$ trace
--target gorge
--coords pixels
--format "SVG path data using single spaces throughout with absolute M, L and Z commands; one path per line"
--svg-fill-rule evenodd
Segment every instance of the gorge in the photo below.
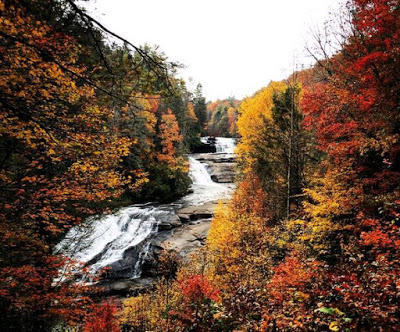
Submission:
M 233 181 L 234 177 L 235 159 L 234 151 L 235 143 L 234 139 L 217 137 L 215 143 L 216 153 L 209 153 L 192 154 L 188 156 L 190 164 L 190 175 L 192 183 L 189 193 L 179 200 L 169 204 L 148 203 L 129 206 L 109 215 L 89 218 L 82 226 L 72 228 L 58 245 L 55 250 L 90 268 L 90 273 L 94 273 L 105 267 L 109 268 L 102 283 L 108 293 L 125 292 L 132 288 L 145 286 L 152 281 L 151 267 L 159 254 L 165 250 L 172 250 L 183 259 L 188 259 L 189 255 L 204 244 L 206 238 L 214 208 L 220 201 L 224 202 L 229 198 L 234 188 Z

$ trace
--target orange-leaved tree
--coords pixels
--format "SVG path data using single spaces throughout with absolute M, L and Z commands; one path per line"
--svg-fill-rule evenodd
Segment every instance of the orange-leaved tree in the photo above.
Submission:
M 54 244 L 68 228 L 80 222 L 84 217 L 97 211 L 97 203 L 121 194 L 122 185 L 126 182 L 118 170 L 118 165 L 134 142 L 127 137 L 120 137 L 109 125 L 111 110 L 98 105 L 95 92 L 89 84 L 84 84 L 86 67 L 79 63 L 80 45 L 69 35 L 54 31 L 51 25 L 39 20 L 30 12 L 30 8 L 13 2 L 6 4 L 1 0 L 0 39 L 1 66 L 0 165 L 0 237 L 2 242 L 0 268 L 0 306 L 3 313 L 1 323 L 2 328 L 29 330 L 44 330 L 58 318 L 68 322 L 79 319 L 89 307 L 90 300 L 85 296 L 86 288 L 75 284 L 73 276 L 64 276 L 64 282 L 57 281 L 58 274 L 64 263 L 63 258 L 53 254 Z M 33 5 L 44 4 L 38 0 Z

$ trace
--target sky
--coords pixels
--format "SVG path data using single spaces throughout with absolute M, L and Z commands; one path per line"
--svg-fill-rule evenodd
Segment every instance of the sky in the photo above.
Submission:
M 286 78 L 292 71 L 295 66 L 309 65 L 311 60 L 306 54 L 304 46 L 312 41 L 310 30 L 321 26 L 329 17 L 329 13 L 338 8 L 339 0 L 183 0 L 93 0 L 88 9 L 91 14 L 108 28 L 137 45 L 147 44 L 156 46 L 168 56 L 169 60 L 181 63 L 187 67 L 178 73 L 188 82 L 189 88 L 193 88 L 200 82 L 203 87 L 203 94 L 209 101 L 231 97 L 240 99 L 253 94 L 272 80 L 280 80 Z

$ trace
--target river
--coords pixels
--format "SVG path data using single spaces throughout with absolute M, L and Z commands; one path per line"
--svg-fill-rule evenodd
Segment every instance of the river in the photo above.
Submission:
M 170 204 L 156 204 L 152 203 L 135 205 L 124 208 L 113 214 L 100 217 L 89 218 L 82 226 L 72 228 L 61 242 L 56 246 L 56 252 L 60 253 L 90 267 L 90 271 L 94 273 L 105 267 L 110 267 L 113 276 L 133 279 L 141 276 L 143 263 L 149 253 L 152 239 L 156 237 L 160 230 L 160 225 L 170 224 L 172 220 L 178 220 L 177 211 L 185 207 L 201 206 L 206 203 L 220 199 L 228 199 L 234 186 L 228 183 L 217 183 L 211 179 L 207 164 L 198 160 L 199 155 L 189 155 L 190 169 L 190 176 L 192 180 L 191 193 L 177 201 Z M 207 154 L 209 158 L 215 156 L 221 157 L 232 156 L 235 145 L 233 139 L 227 138 L 216 138 L 216 154 Z

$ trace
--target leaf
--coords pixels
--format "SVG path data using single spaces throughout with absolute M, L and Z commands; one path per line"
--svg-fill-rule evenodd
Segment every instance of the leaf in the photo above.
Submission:
M 317 309 L 316 308 L 315 312 L 319 312 L 331 315 L 335 314 L 334 313 L 334 309 L 332 308 L 322 307 Z
M 346 315 L 345 314 L 345 313 L 341 311 L 337 308 L 334 308 L 333 311 L 340 316 Z
M 339 331 L 340 327 L 339 329 L 339 323 L 335 321 L 336 322 L 331 322 L 329 326 L 329 330 L 334 331 Z

